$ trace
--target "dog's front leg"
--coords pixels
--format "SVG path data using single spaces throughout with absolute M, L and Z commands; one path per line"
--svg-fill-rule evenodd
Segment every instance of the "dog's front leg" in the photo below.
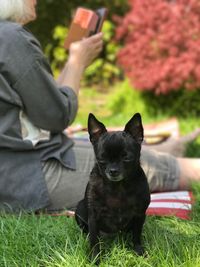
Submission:
M 91 249 L 91 259 L 96 261 L 94 262 L 98 265 L 100 261 L 99 258 L 100 251 L 99 236 L 99 230 L 96 222 L 95 213 L 90 209 L 88 221 L 89 231 L 89 238 Z
M 145 223 L 145 219 L 146 215 L 142 215 L 144 216 L 138 216 L 133 218 L 131 229 L 131 230 L 133 234 L 133 239 L 134 251 L 139 255 L 143 255 L 144 253 L 144 249 L 141 243 L 141 237 L 144 221 Z

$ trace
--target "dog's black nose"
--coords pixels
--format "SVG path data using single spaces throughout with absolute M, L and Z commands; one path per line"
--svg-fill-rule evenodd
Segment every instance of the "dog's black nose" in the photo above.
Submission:
M 113 168 L 109 170 L 109 172 L 110 176 L 115 177 L 119 176 L 119 171 L 120 170 L 116 169 Z

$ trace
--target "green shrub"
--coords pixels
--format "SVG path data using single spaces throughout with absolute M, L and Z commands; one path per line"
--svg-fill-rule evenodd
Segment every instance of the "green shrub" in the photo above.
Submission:
M 129 115 L 135 112 L 145 112 L 145 105 L 143 102 L 142 98 L 141 93 L 135 90 L 132 90 L 128 80 L 125 80 L 125 81 L 121 83 L 117 83 L 114 92 L 108 100 L 107 105 L 108 109 L 112 111 L 112 113 L 121 113 Z
M 57 77 L 63 67 L 65 62 L 66 62 L 68 56 L 66 51 L 64 48 L 64 41 L 66 34 L 67 36 L 68 28 L 66 27 L 61 25 L 57 25 L 54 30 L 53 33 L 52 39 L 55 41 L 50 43 L 45 47 L 45 52 L 46 56 L 50 59 L 51 66 L 55 77 Z
M 142 112 L 143 116 L 148 118 L 152 118 L 152 121 L 159 119 L 163 117 L 170 117 L 174 116 L 179 117 L 180 121 L 186 118 L 194 119 L 194 125 L 195 123 L 195 118 L 200 118 L 200 94 L 199 90 L 187 91 L 189 90 L 181 90 L 176 92 L 172 92 L 167 95 L 161 95 L 157 96 L 152 92 L 142 92 L 134 89 L 126 79 L 123 83 L 116 84 L 115 92 L 108 100 L 107 106 L 112 114 L 118 114 L 129 115 L 129 116 L 135 112 Z
M 148 107 L 149 111 L 149 113 L 153 116 L 157 116 L 159 112 L 160 113 L 165 114 L 169 116 L 176 116 L 180 118 L 191 117 L 200 117 L 200 104 L 199 106 L 200 100 L 200 91 L 199 89 L 195 90 L 188 90 L 180 89 L 179 91 L 175 91 L 170 93 L 167 95 L 162 95 L 154 96 L 156 95 L 152 92 L 143 92 L 142 94 L 144 102 Z

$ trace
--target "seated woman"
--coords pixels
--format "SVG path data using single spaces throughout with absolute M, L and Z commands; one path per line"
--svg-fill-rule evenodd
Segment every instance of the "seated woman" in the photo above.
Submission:
M 75 143 L 67 136 L 62 131 L 73 122 L 76 115 L 78 106 L 78 96 L 80 81 L 85 69 L 101 51 L 103 43 L 101 33 L 72 44 L 69 50 L 69 58 L 57 81 L 54 80 L 50 66 L 43 53 L 38 40 L 23 26 L 30 21 L 36 19 L 36 0 L 20 0 L 16 1 L 8 0 L 0 0 L 0 7 L 0 126 L 0 209 L 15 212 L 21 210 L 34 211 L 44 208 L 49 210 L 75 207 L 78 201 L 82 198 L 93 162 L 93 152 L 90 144 L 82 143 Z M 148 179 L 151 191 L 186 189 L 190 188 L 190 180 L 200 180 L 200 159 L 176 158 L 167 154 L 163 154 L 143 148 L 141 155 L 141 160 Z

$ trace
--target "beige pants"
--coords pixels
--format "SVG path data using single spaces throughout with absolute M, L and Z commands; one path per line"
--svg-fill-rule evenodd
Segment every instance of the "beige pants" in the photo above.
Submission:
M 89 174 L 94 164 L 94 156 L 92 147 L 90 143 L 82 141 L 75 144 L 74 149 L 76 157 L 77 168 L 75 172 L 64 167 L 56 160 L 52 159 L 45 162 L 43 169 L 51 203 L 48 209 L 51 210 L 60 210 L 64 208 L 75 208 L 78 201 L 82 199 L 84 196 L 85 189 L 89 178 Z M 156 191 L 168 191 L 178 189 L 180 172 L 178 163 L 175 157 L 167 154 L 157 152 L 146 148 L 142 148 L 141 155 L 141 164 L 148 180 L 151 192 Z

